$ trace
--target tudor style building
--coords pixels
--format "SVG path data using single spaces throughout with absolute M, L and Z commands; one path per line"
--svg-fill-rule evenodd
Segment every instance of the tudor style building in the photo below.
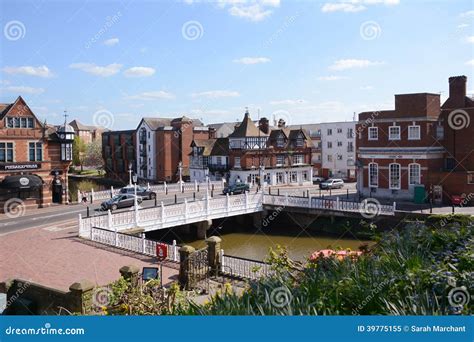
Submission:
M 212 134 L 216 133 L 211 129 L 210 138 L 208 139 L 194 139 L 191 145 L 192 151 L 190 155 L 190 180 L 193 181 L 204 182 L 208 180 L 217 180 L 228 179 L 229 175 L 229 142 L 228 138 L 214 138 Z
M 22 203 L 27 207 L 43 207 L 55 203 L 68 203 L 68 183 L 67 172 L 72 160 L 72 142 L 74 138 L 74 131 L 72 127 L 66 124 L 57 127 L 40 122 L 20 95 L 15 102 L 8 104 L 0 104 L 0 212 L 10 211 L 10 205 Z
M 386 198 L 397 200 L 415 200 L 415 188 L 421 188 L 421 200 L 432 199 L 435 203 L 448 202 L 453 195 L 474 194 L 474 124 L 474 101 L 466 95 L 466 76 L 458 76 L 449 78 L 449 98 L 441 107 L 439 94 L 422 93 L 395 95 L 395 109 L 360 113 L 356 130 L 358 151 L 358 189 L 364 196 Z
M 312 175 L 313 169 L 311 163 L 313 145 L 308 133 L 303 128 L 291 129 L 282 126 L 271 130 L 266 118 L 259 119 L 258 128 L 252 120 L 247 110 L 242 121 L 236 128 L 233 133 L 229 135 L 229 144 L 230 184 L 237 182 L 259 183 L 261 179 L 268 185 L 284 184 L 297 185 L 307 185 L 312 184 Z

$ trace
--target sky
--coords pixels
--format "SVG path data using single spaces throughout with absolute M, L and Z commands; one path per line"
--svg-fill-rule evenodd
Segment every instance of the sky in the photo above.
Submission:
M 436 1 L 368 0 L 332 1 L 227 0 L 215 1 L 130 1 L 48 1 L 0 0 L 0 103 L 12 103 L 20 94 L 40 119 L 57 124 L 64 121 L 63 114 L 66 109 L 70 120 L 77 119 L 85 124 L 101 125 L 114 130 L 136 128 L 141 117 L 179 117 L 184 115 L 200 119 L 206 124 L 219 122 L 241 120 L 247 106 L 252 117 L 283 118 L 289 124 L 348 121 L 361 111 L 392 109 L 394 104 L 393 94 L 423 92 L 440 93 L 443 101 L 448 93 L 449 76 L 464 75 L 468 76 L 468 92 L 474 94 L 474 1 Z

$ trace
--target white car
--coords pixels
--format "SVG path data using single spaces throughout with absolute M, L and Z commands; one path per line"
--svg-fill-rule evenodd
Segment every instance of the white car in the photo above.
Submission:
M 319 185 L 320 189 L 328 189 L 326 190 L 333 189 L 339 189 L 343 188 L 344 184 L 344 181 L 341 179 L 329 179 L 325 181 L 320 183 Z

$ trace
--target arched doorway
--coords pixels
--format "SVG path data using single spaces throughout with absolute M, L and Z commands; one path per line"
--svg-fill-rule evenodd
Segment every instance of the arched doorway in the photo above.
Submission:
M 61 178 L 57 176 L 55 176 L 52 182 L 52 202 L 55 203 L 62 203 L 62 201 L 63 187 Z

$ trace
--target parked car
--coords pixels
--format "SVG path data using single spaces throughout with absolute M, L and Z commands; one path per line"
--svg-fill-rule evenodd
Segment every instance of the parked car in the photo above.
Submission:
M 134 206 L 135 200 L 135 195 L 131 194 L 119 194 L 112 197 L 112 198 L 101 203 L 101 209 L 104 210 L 109 210 L 113 211 L 119 208 L 125 208 Z M 138 204 L 142 203 L 142 197 L 138 196 L 137 197 L 137 202 Z
M 318 184 L 324 181 L 326 179 L 323 177 L 317 176 L 313 176 L 313 179 L 312 177 L 313 184 Z
M 339 189 L 343 188 L 344 184 L 344 181 L 341 179 L 329 179 L 325 181 L 320 183 L 319 185 L 320 189 L 327 189 L 325 190 L 334 189 Z
M 232 195 L 235 194 L 241 194 L 246 192 L 250 190 L 250 188 L 248 184 L 242 183 L 236 183 L 234 184 L 224 188 L 222 192 L 224 193 L 222 194 L 228 194 Z
M 152 200 L 156 198 L 156 193 L 146 188 L 141 186 L 137 186 L 137 196 L 141 197 L 145 200 L 151 199 Z M 123 194 L 130 194 L 134 195 L 135 194 L 135 190 L 133 186 L 128 186 L 120 189 L 120 193 Z

